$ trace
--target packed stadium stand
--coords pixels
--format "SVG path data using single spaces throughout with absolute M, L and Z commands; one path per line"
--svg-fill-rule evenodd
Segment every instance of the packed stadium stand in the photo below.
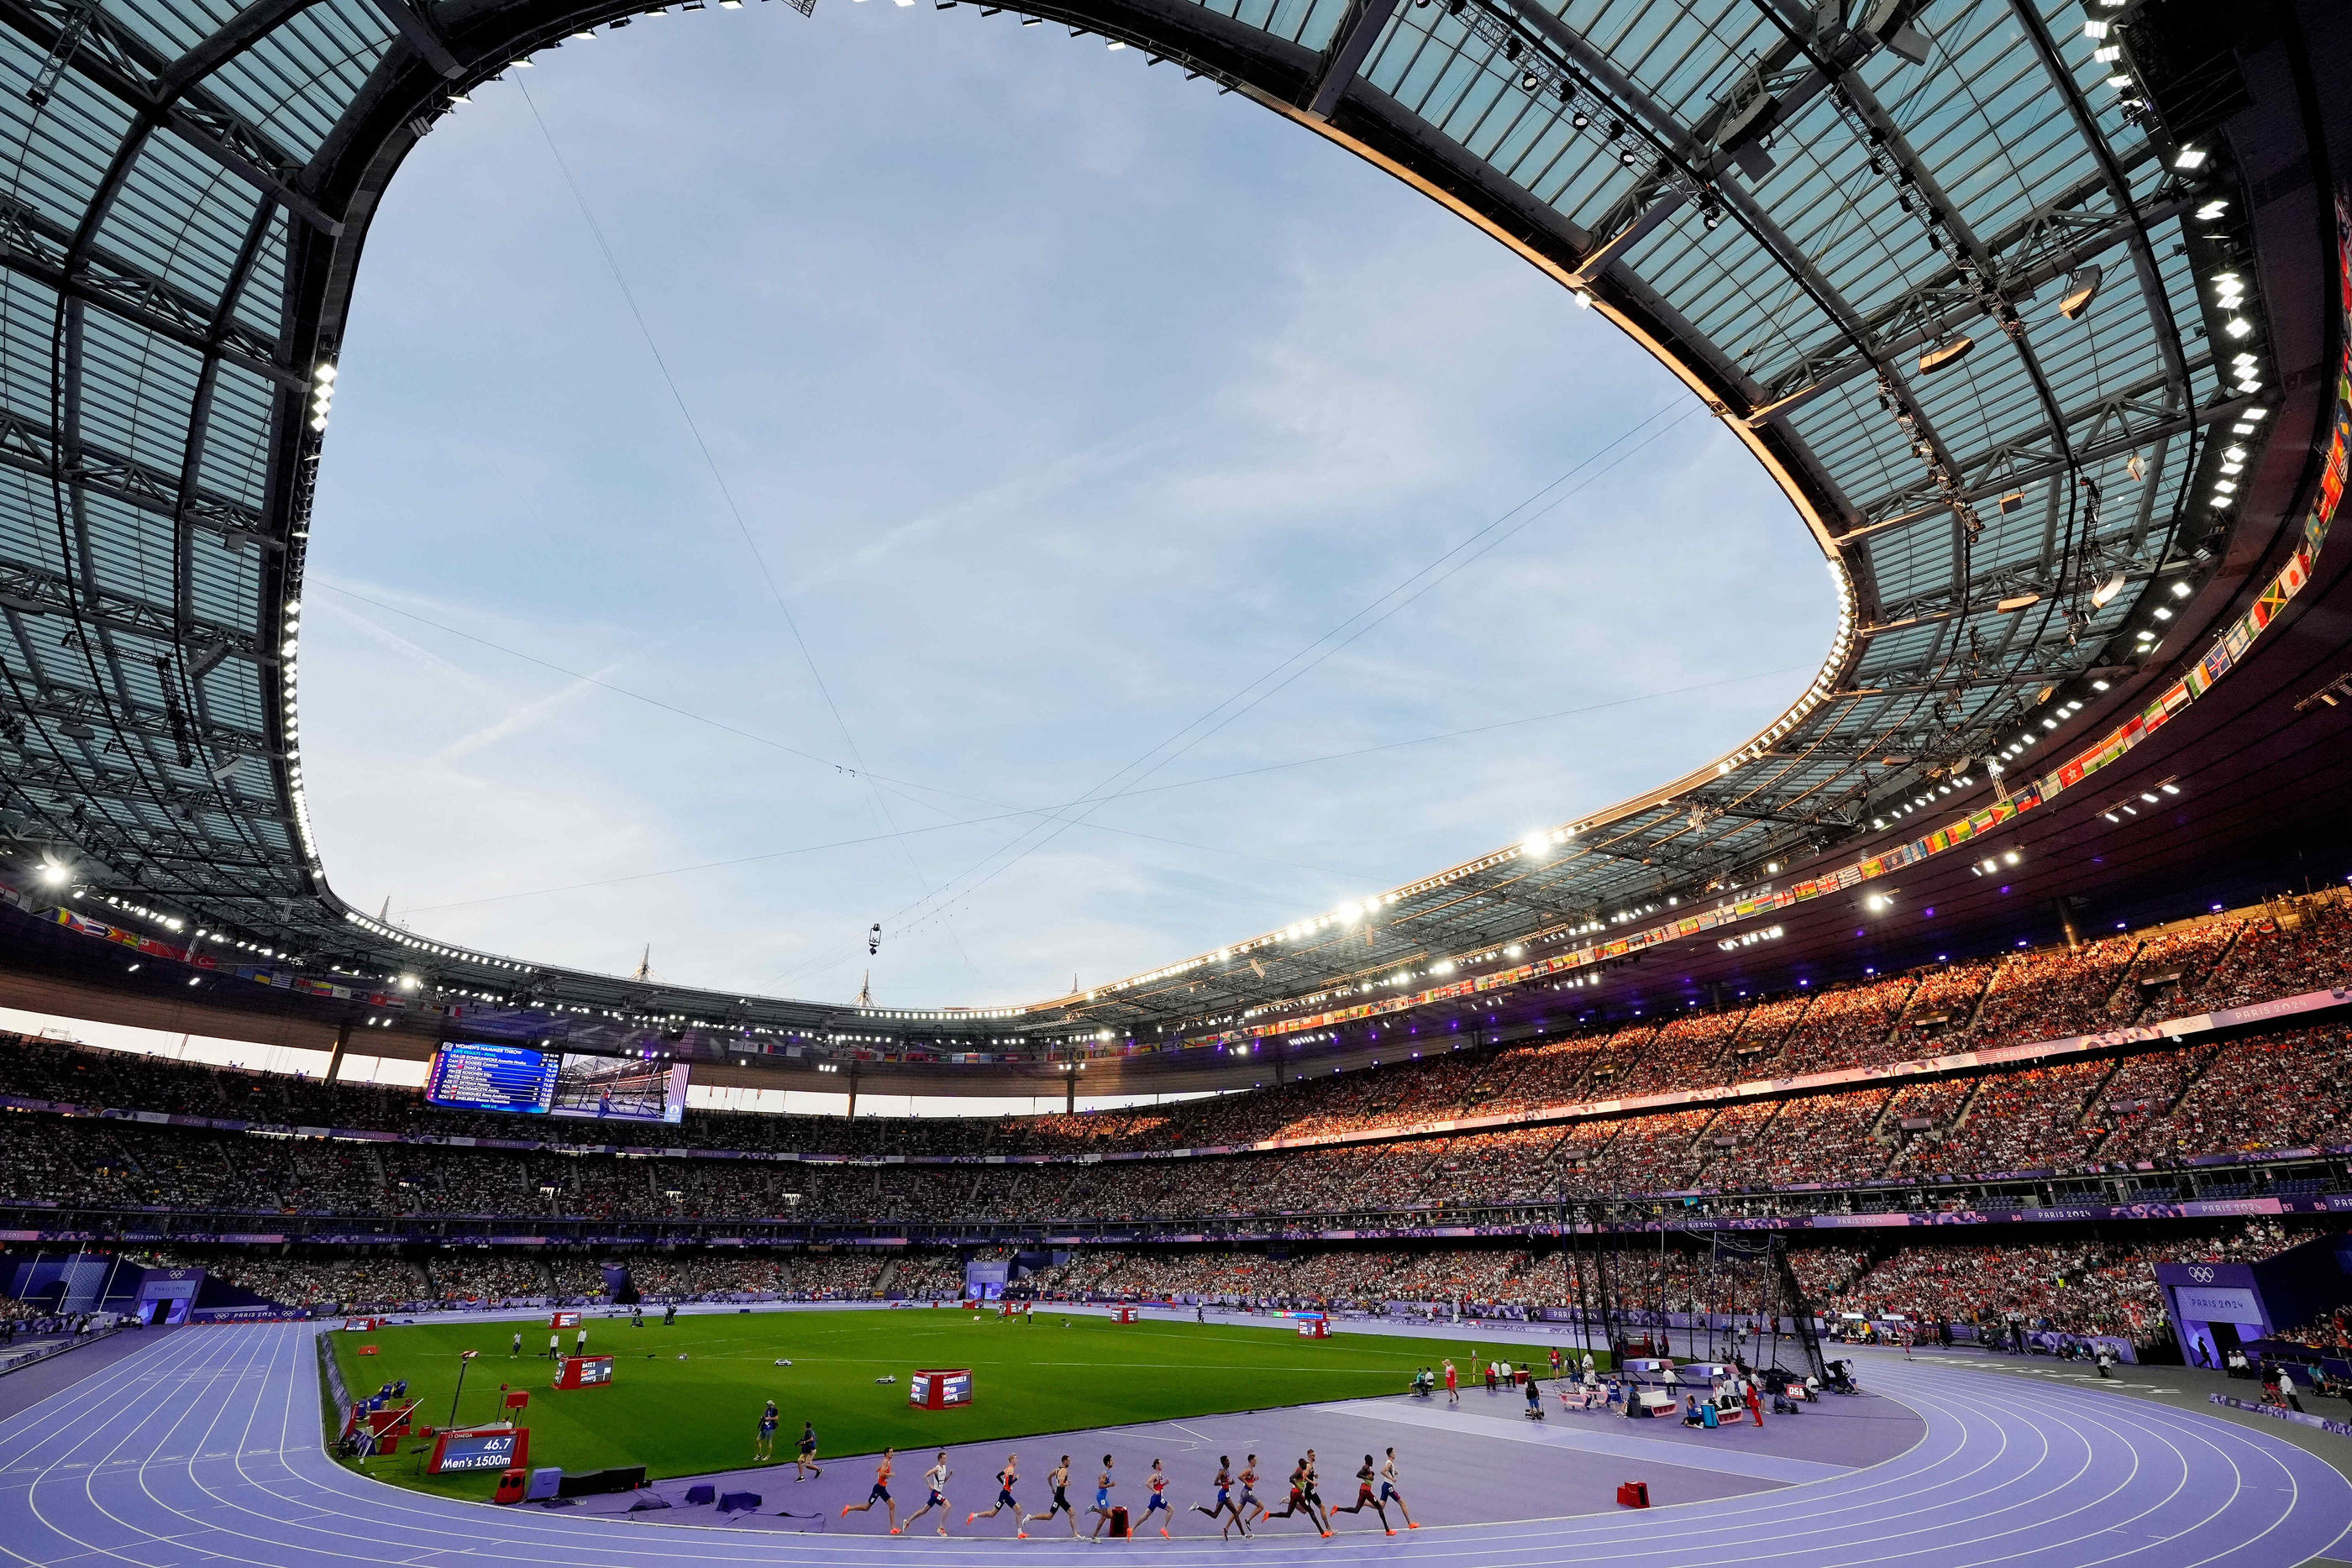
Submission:
M 413 1092 L 231 1069 L 16 1036 L 0 1043 L 0 1213 L 117 1234 L 183 1234 L 197 1245 L 141 1254 L 152 1266 L 197 1266 L 291 1310 L 433 1309 L 607 1299 L 607 1274 L 572 1256 L 584 1247 L 623 1265 L 644 1301 L 950 1300 L 963 1291 L 963 1259 L 1055 1241 L 1063 1259 L 1027 1276 L 1025 1290 L 1052 1298 L 1177 1298 L 1254 1305 L 1431 1300 L 1521 1312 L 1558 1303 L 1551 1274 L 1508 1241 L 1370 1249 L 1313 1245 L 1318 1230 L 1537 1229 L 1572 1201 L 1670 1198 L 1702 1213 L 1805 1218 L 1966 1205 L 2028 1208 L 2097 1193 L 2109 1206 L 2226 1195 L 2351 1193 L 2352 1032 L 2342 1023 L 2252 1025 L 2214 1040 L 2113 1032 L 2130 1019 L 2309 995 L 2346 984 L 2347 900 L 2328 894 L 2074 948 L 2027 949 L 1802 995 L 1577 1030 L 1538 1044 L 1484 1047 L 1151 1110 L 957 1122 L 700 1112 L 659 1131 L 661 1151 L 612 1147 L 612 1127 L 538 1118 L 522 1139 L 511 1120 L 434 1107 Z M 2107 1224 L 2070 1243 L 2008 1246 L 1972 1240 L 1865 1250 L 1801 1244 L 1791 1257 L 1825 1312 L 1982 1325 L 2015 1320 L 2158 1343 L 2165 1333 L 2149 1264 L 2284 1249 L 2276 1223 L 2134 1243 Z M 1642 1291 L 1703 1308 L 1706 1270 L 1679 1249 Z M 567 1239 L 543 1253 L 466 1242 L 520 1219 Z M 232 1214 L 288 1238 L 260 1254 L 213 1244 Z M 1936 1070 L 1854 1089 L 1837 1075 L 1926 1061 Z M 1968 1053 L 2060 1041 L 2065 1060 L 1979 1060 Z M 1695 1093 L 1738 1097 L 1644 1111 L 1626 1099 Z M 1205 1250 L 1167 1239 L 1208 1230 L 1250 1243 Z M 718 1238 L 755 1238 L 773 1250 L 701 1252 Z M 1267 1225 L 1304 1244 L 1269 1254 Z M 1461 1128 L 1503 1106 L 1503 1125 Z

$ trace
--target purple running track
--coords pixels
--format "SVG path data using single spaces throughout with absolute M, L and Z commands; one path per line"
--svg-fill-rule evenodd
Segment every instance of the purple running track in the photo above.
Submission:
M 2028 1382 L 1951 1366 L 1889 1364 L 1871 1369 L 1874 1388 L 1918 1414 L 1924 1434 L 1892 1458 L 1798 1483 L 1669 1507 L 1426 1528 L 1412 1534 L 1267 1535 L 1245 1544 L 1199 1535 L 1127 1547 L 1170 1561 L 1243 1553 L 1272 1563 L 1370 1559 L 1445 1568 L 1542 1568 L 1598 1561 L 1649 1568 L 1863 1568 L 1866 1563 L 1929 1568 L 2289 1568 L 2330 1551 L 2352 1524 L 2352 1483 L 2318 1458 L 2256 1429 L 2119 1395 Z M 248 1563 L 275 1568 L 452 1568 L 490 1561 L 537 1568 L 681 1568 L 688 1563 L 848 1568 L 917 1559 L 933 1568 L 994 1565 L 1017 1553 L 1096 1551 L 1053 1539 L 889 1537 L 844 1529 L 804 1534 L 665 1522 L 670 1513 L 620 1520 L 454 1501 L 400 1490 L 344 1471 L 322 1452 L 311 1327 L 257 1324 L 176 1333 L 0 1423 L 0 1554 L 19 1564 L 112 1563 L 151 1568 Z M 1416 1430 L 1415 1449 L 1444 1444 L 1444 1433 Z

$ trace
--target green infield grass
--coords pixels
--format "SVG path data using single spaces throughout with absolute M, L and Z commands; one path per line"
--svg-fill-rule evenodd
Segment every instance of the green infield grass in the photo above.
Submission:
M 643 1463 L 653 1479 L 747 1467 L 763 1401 L 775 1398 L 782 1420 L 775 1452 L 789 1458 L 805 1419 L 815 1422 L 824 1458 L 1144 1422 L 1404 1391 L 1414 1370 L 1454 1358 L 1467 1386 L 1472 1367 L 1520 1346 L 1340 1333 L 1324 1341 L 1302 1339 L 1286 1320 L 1267 1327 L 1149 1321 L 1129 1324 L 1041 1309 L 1033 1324 L 947 1308 L 894 1311 L 754 1312 L 682 1316 L 672 1327 L 591 1315 L 587 1353 L 616 1357 L 611 1385 L 555 1393 L 551 1363 L 528 1354 L 546 1345 L 546 1320 L 393 1326 L 370 1333 L 331 1331 L 331 1346 L 355 1396 L 404 1377 L 423 1424 L 449 1425 L 461 1351 L 480 1352 L 465 1375 L 458 1425 L 498 1420 L 505 1385 L 529 1393 L 530 1464 L 581 1471 Z M 389 1481 L 457 1496 L 487 1496 L 494 1475 L 422 1477 L 411 1441 L 398 1454 L 366 1462 L 366 1472 Z M 940 1412 L 908 1407 L 908 1375 L 917 1368 L 971 1368 L 973 1403 Z M 515 1328 L 523 1330 L 524 1356 L 509 1354 Z

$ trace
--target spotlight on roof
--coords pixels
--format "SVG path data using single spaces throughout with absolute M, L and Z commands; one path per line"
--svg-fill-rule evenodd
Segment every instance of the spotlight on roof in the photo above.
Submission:
M 2061 315 L 2068 320 L 2077 319 L 2085 312 L 2095 298 L 2103 281 L 2103 268 L 2095 264 L 2085 264 L 2069 276 L 2058 307 Z
M 52 886 L 63 885 L 69 878 L 70 873 L 67 867 L 53 861 L 46 861 L 40 866 L 37 873 L 38 879 L 44 885 Z
M 1918 371 L 1923 374 L 1932 374 L 1954 365 L 1974 350 L 1975 342 L 1972 337 L 1963 334 L 1924 352 L 1918 362 Z
M 2091 602 L 2095 608 L 2102 608 L 2114 600 L 2126 585 L 2126 575 L 2119 571 L 2115 573 L 2094 591 L 2091 596 Z

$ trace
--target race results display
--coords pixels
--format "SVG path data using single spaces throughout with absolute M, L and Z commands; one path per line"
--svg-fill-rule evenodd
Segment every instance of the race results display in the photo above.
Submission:
M 425 1093 L 428 1103 L 455 1109 L 500 1112 L 593 1120 L 677 1124 L 682 1120 L 688 1071 L 686 1064 L 631 1057 L 613 1057 L 477 1042 L 450 1042 L 440 1046 L 428 1074 Z
M 446 1043 L 438 1049 L 428 1076 L 425 1096 L 430 1103 L 456 1109 L 544 1113 L 554 1091 L 560 1065 L 555 1055 L 529 1048 L 475 1043 Z
M 427 1475 L 452 1472 L 500 1471 L 528 1464 L 529 1435 L 528 1428 L 499 1427 L 449 1430 L 439 1435 L 425 1470 Z

